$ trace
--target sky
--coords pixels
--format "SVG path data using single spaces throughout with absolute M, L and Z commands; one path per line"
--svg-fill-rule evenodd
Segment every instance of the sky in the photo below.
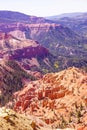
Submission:
M 7 10 L 21 12 L 29 15 L 40 16 L 44 17 L 46 16 L 50 16 L 57 15 L 65 13 L 78 12 L 87 12 L 87 0 L 1 0 L 0 3 L 0 10 Z

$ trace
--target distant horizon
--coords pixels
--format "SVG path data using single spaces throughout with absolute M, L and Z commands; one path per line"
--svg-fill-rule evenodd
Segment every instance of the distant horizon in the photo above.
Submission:
M 87 12 L 87 0 L 60 0 L 62 1 L 58 0 L 43 0 L 45 1 L 37 0 L 13 0 L 15 1 L 9 0 L 4 0 L 0 2 L 0 10 L 6 10 L 10 11 L 21 12 L 25 14 L 39 17 L 44 17 L 58 15 L 66 13 L 82 12 Z
M 0 10 L 1 11 L 6 11 L 19 13 L 31 16 L 42 17 L 46 18 L 45 17 L 58 16 L 66 14 L 71 14 L 78 13 L 87 13 L 87 11 L 85 12 L 69 12 L 67 13 L 67 12 L 59 14 L 57 14 L 46 16 L 39 16 L 27 14 L 23 12 L 11 10 Z

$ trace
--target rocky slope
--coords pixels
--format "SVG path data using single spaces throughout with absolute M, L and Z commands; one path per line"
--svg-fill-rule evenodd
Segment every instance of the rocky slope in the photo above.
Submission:
M 13 43 L 17 45 L 15 46 L 16 48 L 19 43 L 20 45 L 20 40 L 25 41 L 28 39 L 36 40 L 37 41 L 45 47 L 49 49 L 50 53 L 57 56 L 58 60 L 58 64 L 59 70 L 72 66 L 80 67 L 85 68 L 87 67 L 87 57 L 86 59 L 87 51 L 87 38 L 85 38 L 81 35 L 79 35 L 81 31 L 80 32 L 80 26 L 77 27 L 79 30 L 77 31 L 73 29 L 75 27 L 71 27 L 77 25 L 77 23 L 81 25 L 83 27 L 81 27 L 84 31 L 83 25 L 85 25 L 84 23 L 86 23 L 86 17 L 75 17 L 76 18 L 72 20 L 71 19 L 72 23 L 71 25 L 70 20 L 66 20 L 62 22 L 60 21 L 59 23 L 59 21 L 55 23 L 51 21 L 47 20 L 43 18 L 34 17 L 23 14 L 16 12 L 5 11 L 1 11 L 0 14 L 0 18 L 2 22 L 0 22 L 0 28 L 1 32 L 6 33 L 8 33 L 12 39 L 14 38 L 12 37 L 17 38 L 13 40 Z M 5 41 L 5 49 L 8 45 L 9 48 L 14 45 L 9 46 L 9 43 Z M 83 18 L 84 18 L 84 22 L 83 24 L 82 22 Z M 5 22 L 7 20 L 4 24 L 3 20 L 4 18 Z M 3 43 L 1 39 L 1 41 L 1 46 Z M 0 54 L 1 57 L 3 55 L 1 54 Z M 6 15 L 6 14 L 10 14 L 8 15 Z M 10 24 L 9 22 L 10 20 Z
M 25 117 L 25 116 L 17 114 L 17 113 L 9 109 L 4 108 L 0 108 L 0 130 L 16 130 L 14 129 L 21 130 L 34 130 L 34 128 L 32 126 L 33 122 L 32 124 L 32 121 Z
M 87 37 L 86 33 L 87 35 L 87 12 L 82 12 L 84 13 L 71 13 L 63 14 L 59 16 L 48 17 L 47 19 L 55 21 L 57 23 L 59 23 L 70 28 L 80 34 L 86 37 Z
M 12 34 L 8 33 L 0 33 L 0 50 L 1 50 L 0 54 L 0 58 L 3 59 L 3 58 L 5 59 L 18 61 L 21 66 L 28 70 L 38 71 L 44 73 L 51 71 L 55 71 L 59 68 L 57 67 L 56 69 L 55 64 L 56 60 L 57 62 L 57 57 L 54 57 L 49 51 L 49 50 L 44 47 L 36 41 L 24 38 L 26 37 L 24 36 L 25 37 L 21 37 L 23 36 L 20 32 L 16 33 L 20 35 L 17 36 L 19 36 L 18 38 L 13 36 Z
M 82 37 L 78 35 L 67 27 L 65 27 L 59 24 L 51 23 L 46 23 L 30 24 L 20 23 L 19 21 L 19 23 L 5 24 L 0 24 L 1 31 L 5 33 L 9 33 L 15 37 L 19 39 L 24 39 L 22 38 L 35 40 L 39 42 L 46 47 L 52 52 L 54 53 L 52 54 L 61 54 L 62 50 L 66 56 L 68 52 L 69 56 L 71 51 L 72 53 L 76 54 L 75 53 L 75 51 L 73 52 L 73 49 L 80 51 L 81 47 L 80 49 L 79 46 L 83 47 L 83 44 L 87 43 L 86 42 L 86 40 Z M 69 49 L 66 49 L 67 48 Z
M 28 47 L 29 44 L 29 47 L 31 43 L 34 42 L 29 40 L 29 39 L 33 39 L 39 41 L 39 43 L 43 45 L 45 47 L 49 49 L 50 53 L 53 53 L 51 54 L 56 55 L 58 63 L 59 70 L 63 69 L 67 67 L 73 66 L 80 67 L 86 67 L 87 65 L 86 53 L 87 53 L 86 45 L 87 41 L 86 40 L 75 33 L 68 28 L 66 27 L 64 27 L 58 24 L 52 24 L 54 23 L 48 24 L 50 23 L 46 23 L 40 24 L 42 23 L 36 24 L 28 24 L 16 23 L 12 23 L 14 24 L 3 25 L 1 23 L 1 29 L 3 33 L 0 34 L 1 36 L 1 51 L 4 47 L 4 49 L 10 48 L 8 49 L 11 50 L 11 48 L 17 49 L 21 47 Z M 2 34 L 5 35 L 9 34 L 9 38 L 7 37 L 2 36 Z M 7 38 L 7 40 L 4 40 L 5 37 L 5 39 Z M 52 57 L 49 59 L 53 59 Z M 2 56 L 1 53 L 0 55 Z M 9 43 L 10 41 L 10 45 Z M 23 44 L 24 43 L 26 44 Z
M 43 18 L 33 17 L 35 16 L 29 16 L 21 13 L 15 12 L 5 11 L 1 11 L 0 14 L 0 20 L 1 18 L 0 27 L 0 31 L 4 33 L 8 33 L 14 37 L 18 39 L 23 40 L 29 39 L 36 40 L 45 47 L 49 49 L 50 53 L 57 56 L 58 60 L 58 62 L 59 70 L 72 66 L 74 66 L 87 69 L 87 59 L 86 57 L 87 53 L 87 49 L 86 26 L 86 19 L 87 21 L 86 13 L 73 15 L 73 14 L 68 15 L 67 17 L 63 16 L 62 17 L 60 20 L 58 17 L 58 20 L 50 21 Z M 19 42 L 14 40 L 13 44 L 21 43 Z M 5 43 L 5 49 L 7 45 L 8 47 L 8 42 Z M 83 35 L 84 32 L 85 38 L 81 35 Z M 11 45 L 13 46 L 12 43 Z M 9 48 L 11 47 L 10 45 Z M 7 15 L 8 14 L 10 15 Z M 70 17 L 71 16 L 73 17 Z
M 17 112 L 24 113 L 31 115 L 37 116 L 45 122 L 54 128 L 66 128 L 68 127 L 77 129 L 80 127 L 85 127 L 87 124 L 87 73 L 84 72 L 78 69 L 73 67 L 66 70 L 62 71 L 58 73 L 51 73 L 44 75 L 42 79 L 32 82 L 31 82 L 22 90 L 18 92 L 14 93 L 14 97 L 16 101 L 14 108 Z
M 45 123 L 36 117 L 30 116 L 27 117 L 24 115 L 19 114 L 14 111 L 10 109 L 8 109 L 4 107 L 2 108 L 0 108 L 0 130 L 16 130 L 14 129 L 21 130 L 62 130 L 60 129 L 53 129 Z M 73 129 L 63 129 L 66 130 L 75 130 Z
M 44 46 L 49 49 L 52 54 L 57 56 L 58 60 L 58 64 L 61 69 L 63 69 L 67 67 L 73 66 L 78 67 L 87 67 L 87 57 L 86 59 L 87 51 L 87 40 L 81 36 L 80 36 L 76 33 L 74 32 L 70 29 L 66 27 L 61 25 L 62 24 L 57 24 L 51 23 L 53 24 L 45 23 L 43 24 L 34 24 L 28 25 L 29 29 L 29 31 L 25 31 L 26 33 L 27 34 L 28 34 L 27 38 L 30 38 L 38 41 Z
M 4 107 L 0 108 L 0 130 L 16 130 L 14 129 L 21 130 L 45 130 L 43 129 L 48 130 L 53 130 L 42 121 L 37 118 L 34 117 L 34 118 L 31 116 L 25 117 L 27 116 L 19 114 L 14 111 L 10 109 L 8 109 Z
M 39 77 L 40 77 L 39 73 L 33 74 L 35 72 L 31 73 L 31 72 L 32 71 L 28 72 L 20 66 L 18 62 L 14 61 L 8 61 L 0 60 L 0 106 L 2 106 L 9 102 L 11 102 L 9 101 L 13 99 L 12 98 L 13 92 L 15 92 L 19 90 L 24 86 L 25 82 L 37 79 Z
M 11 11 L 0 11 L 0 23 L 6 23 L 4 24 L 8 23 L 12 24 L 11 23 L 19 22 L 32 24 L 30 23 L 39 23 L 50 22 L 50 20 L 46 20 L 45 18 L 41 17 L 32 16 L 17 12 Z

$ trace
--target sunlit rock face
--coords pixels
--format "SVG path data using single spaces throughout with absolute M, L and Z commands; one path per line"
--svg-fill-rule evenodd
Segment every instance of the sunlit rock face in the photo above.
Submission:
M 50 73 L 45 75 L 39 80 L 32 82 L 31 82 L 22 90 L 16 93 L 14 93 L 14 97 L 16 100 L 16 102 L 13 109 L 21 113 L 25 113 L 40 117 L 43 120 L 48 124 L 49 124 L 55 127 L 62 127 L 63 119 L 65 123 L 63 127 L 67 126 L 68 127 L 75 127 L 73 126 L 74 124 L 77 129 L 79 125 L 83 125 L 86 123 L 87 113 L 86 115 L 87 103 L 87 74 L 84 72 L 78 69 L 73 67 L 74 68 L 69 68 L 66 70 L 62 71 L 58 73 Z M 80 115 L 77 114 L 80 113 Z M 67 121 L 67 125 L 66 123 Z

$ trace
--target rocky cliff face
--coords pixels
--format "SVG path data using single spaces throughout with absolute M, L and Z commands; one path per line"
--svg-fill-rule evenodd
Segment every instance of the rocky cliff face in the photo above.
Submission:
M 72 20 L 72 18 L 70 23 L 69 21 L 71 20 L 67 20 L 67 18 L 66 18 L 59 22 L 60 24 L 57 22 L 50 21 L 43 18 L 39 18 L 34 16 L 30 16 L 26 15 L 16 12 L 5 11 L 1 11 L 0 14 L 1 21 L 0 24 L 0 28 L 1 32 L 5 33 L 9 33 L 9 35 L 10 35 L 16 38 L 14 41 L 10 40 L 13 44 L 17 44 L 15 47 L 19 46 L 18 44 L 20 44 L 20 40 L 24 40 L 31 39 L 37 41 L 45 47 L 49 49 L 50 53 L 57 56 L 58 60 L 58 64 L 59 70 L 72 66 L 83 68 L 86 68 L 87 64 L 87 57 L 86 59 L 87 51 L 87 47 L 86 42 L 87 44 L 87 38 L 85 38 L 81 35 L 79 35 L 78 31 L 82 30 L 82 33 L 86 32 L 86 19 L 85 17 L 80 18 L 76 18 L 75 16 L 75 20 Z M 5 42 L 5 49 L 6 49 L 8 45 L 10 49 L 12 45 L 12 43 L 10 47 L 8 43 L 9 42 Z M 2 45 L 3 43 L 1 39 L 1 41 L 1 46 L 4 46 Z M 7 18 L 7 23 L 6 21 L 5 14 Z M 75 26 L 78 22 L 78 27 Z M 84 18 L 84 23 L 82 23 L 83 19 Z M 0 57 L 2 57 L 2 54 L 0 54 Z M 73 30 L 74 27 L 77 29 Z M 72 27 L 73 26 L 72 28 L 71 25 L 72 22 Z M 83 28 L 84 26 L 84 30 Z M 6 15 L 7 14 L 9 15 Z M 82 29 L 79 29 L 80 28 Z M 85 34 L 86 36 L 86 33 Z M 3 50 L 3 47 L 2 48 Z
M 63 69 L 67 67 L 73 66 L 80 67 L 86 67 L 86 46 L 87 40 L 82 37 L 78 35 L 74 32 L 68 28 L 63 26 L 59 24 L 50 23 L 46 23 L 30 24 L 21 23 L 19 22 L 20 23 L 4 24 L 0 24 L 1 31 L 5 34 L 3 35 L 10 35 L 10 38 L 6 40 L 3 41 L 1 37 L 1 49 L 7 49 L 8 46 L 10 50 L 12 48 L 16 49 L 20 48 L 20 44 L 22 49 L 22 47 L 27 47 L 30 43 L 30 39 L 37 41 L 45 47 L 49 49 L 50 53 L 51 53 L 54 55 L 56 55 L 58 63 L 59 70 Z M 0 55 L 2 56 L 1 53 Z M 10 45 L 9 43 L 10 41 Z M 24 43 L 26 44 L 23 44 Z
M 14 35 L 13 35 L 9 33 L 0 33 L 0 50 L 3 51 L 8 51 L 6 50 L 10 51 L 11 50 L 22 49 L 26 47 L 30 47 L 28 46 L 34 47 L 38 46 L 38 42 L 33 41 L 35 40 L 30 40 L 24 39 L 26 38 L 22 36 L 24 35 L 20 34 L 20 32 L 17 33 L 18 37 L 19 38 L 15 37 L 15 32 L 14 34 Z
M 15 32 L 15 36 L 17 35 L 20 37 L 17 37 L 19 38 L 13 36 L 13 32 L 12 35 L 10 31 L 10 33 L 0 33 L 0 50 L 1 50 L 0 54 L 0 58 L 3 59 L 3 58 L 7 60 L 7 59 L 10 60 L 15 60 L 19 62 L 21 66 L 25 68 L 26 69 L 30 70 L 37 71 L 45 73 L 53 70 L 53 68 L 55 72 L 56 69 L 59 69 L 54 66 L 56 60 L 58 59 L 52 55 L 49 51 L 49 50 L 44 47 L 36 41 L 28 39 L 26 39 L 23 33 L 21 35 L 20 31 L 16 31 L 18 32 Z
M 43 120 L 48 124 L 52 125 L 52 127 L 61 128 L 72 127 L 78 128 L 78 126 L 84 126 L 86 125 L 87 111 L 86 113 L 87 105 L 87 75 L 86 73 L 81 71 L 78 69 L 73 67 L 66 70 L 62 71 L 58 73 L 52 73 L 44 75 L 43 78 L 37 81 L 31 82 L 22 90 L 16 93 L 14 93 L 14 97 L 16 100 L 15 107 L 14 105 L 14 110 L 15 110 L 21 113 L 25 113 L 33 115 L 38 117 Z

